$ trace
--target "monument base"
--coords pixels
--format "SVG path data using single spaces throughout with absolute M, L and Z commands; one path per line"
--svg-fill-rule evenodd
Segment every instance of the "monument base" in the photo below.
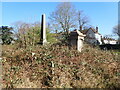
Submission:
M 50 43 L 46 41 L 44 42 L 42 41 L 37 44 L 44 45 L 48 44 Z

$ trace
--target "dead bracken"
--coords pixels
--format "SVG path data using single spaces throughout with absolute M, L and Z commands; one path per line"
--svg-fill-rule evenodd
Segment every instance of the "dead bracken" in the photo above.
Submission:
M 3 54 L 4 54 L 2 58 L 3 66 L 2 64 L 3 70 L 3 88 L 52 88 L 50 87 L 59 88 L 64 88 L 62 87 L 69 88 L 118 88 L 120 85 L 120 53 L 117 51 L 103 51 L 98 48 L 93 48 L 86 44 L 85 45 L 82 52 L 79 52 L 73 49 L 69 50 L 66 46 L 43 46 L 29 47 L 25 49 L 20 48 L 16 50 L 15 46 L 11 46 L 8 50 L 8 46 L 3 45 Z

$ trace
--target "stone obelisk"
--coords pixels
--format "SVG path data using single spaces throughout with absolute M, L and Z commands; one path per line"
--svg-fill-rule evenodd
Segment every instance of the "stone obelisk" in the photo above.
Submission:
M 45 45 L 47 43 L 46 36 L 46 25 L 45 14 L 42 15 L 41 26 L 41 31 L 40 40 L 40 44 Z

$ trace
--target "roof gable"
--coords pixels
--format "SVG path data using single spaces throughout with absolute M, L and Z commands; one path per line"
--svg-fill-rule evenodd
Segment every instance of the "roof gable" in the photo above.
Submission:
M 98 31 L 93 28 L 89 27 L 91 28 L 84 30 L 80 31 L 82 32 L 80 33 L 87 34 L 88 31 L 91 30 L 94 32 L 92 33 L 96 33 L 100 35 L 102 34 L 98 33 Z

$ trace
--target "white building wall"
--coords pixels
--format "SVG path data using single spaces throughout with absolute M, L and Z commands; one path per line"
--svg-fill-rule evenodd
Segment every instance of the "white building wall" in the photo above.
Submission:
M 96 40 L 98 40 L 100 44 L 102 44 L 102 40 L 101 42 L 102 36 L 100 34 L 96 33 L 95 36 Z
M 107 40 L 103 40 L 105 44 L 109 44 L 109 41 Z
M 117 44 L 117 41 L 111 40 L 104 40 L 104 43 L 107 44 Z
M 117 42 L 115 41 L 110 41 L 110 44 L 117 44 Z

